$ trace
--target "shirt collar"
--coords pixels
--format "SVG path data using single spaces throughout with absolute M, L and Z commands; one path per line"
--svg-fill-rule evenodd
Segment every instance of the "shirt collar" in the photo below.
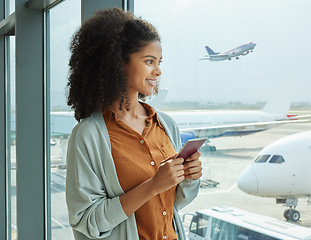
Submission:
M 147 122 L 151 122 L 152 118 L 161 128 L 165 129 L 164 128 L 161 123 L 159 119 L 158 118 L 157 114 L 153 107 L 143 102 L 140 102 L 144 108 L 145 108 L 147 112 L 147 116 L 146 120 Z
M 162 127 L 161 123 L 158 118 L 157 115 L 157 114 L 153 107 L 143 102 L 140 102 L 144 108 L 145 108 L 147 112 L 147 116 L 146 121 L 149 122 L 153 119 Z M 112 120 L 116 121 L 117 120 L 115 112 L 110 109 L 106 108 L 108 109 L 103 109 L 102 112 L 103 116 L 105 120 L 106 125 L 108 126 L 111 121 Z

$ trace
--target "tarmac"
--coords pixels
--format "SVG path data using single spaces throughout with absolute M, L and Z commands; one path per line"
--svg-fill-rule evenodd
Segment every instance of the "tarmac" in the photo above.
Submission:
M 311 124 L 300 124 L 285 124 L 275 128 L 251 135 L 240 137 L 226 137 L 210 139 L 212 145 L 218 148 L 216 152 L 201 151 L 202 153 L 201 159 L 203 166 L 203 170 L 202 183 L 205 183 L 209 179 L 213 180 L 215 184 L 203 184 L 196 199 L 190 204 L 180 211 L 181 216 L 186 213 L 193 213 L 200 209 L 210 208 L 216 206 L 223 206 L 234 207 L 248 211 L 270 216 L 285 221 L 283 214 L 287 207 L 275 204 L 275 199 L 252 196 L 241 191 L 237 186 L 237 182 L 240 175 L 256 156 L 263 147 L 278 139 L 288 135 L 304 131 L 311 130 Z M 66 141 L 63 139 L 56 139 L 56 144 L 51 147 L 51 208 L 52 238 L 55 240 L 63 240 L 61 239 L 73 240 L 72 231 L 68 222 L 67 211 L 65 200 L 65 177 L 66 171 L 63 160 L 62 147 Z M 307 227 L 311 227 L 311 206 L 307 205 L 307 198 L 299 199 L 297 209 L 300 213 L 301 217 L 297 224 L 302 225 Z M 16 233 L 15 190 L 15 169 L 12 169 L 12 231 Z M 190 222 L 185 222 L 186 231 Z

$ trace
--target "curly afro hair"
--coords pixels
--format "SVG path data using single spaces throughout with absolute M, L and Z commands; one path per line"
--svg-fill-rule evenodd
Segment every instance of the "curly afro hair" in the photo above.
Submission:
M 71 55 L 69 63 L 70 68 L 69 77 L 67 85 L 68 90 L 67 103 L 75 112 L 75 118 L 79 121 L 84 118 L 89 117 L 94 111 L 110 107 L 116 101 L 120 101 L 120 109 L 124 104 L 128 111 L 129 105 L 127 94 L 127 86 L 125 76 L 123 69 L 123 63 L 127 63 L 130 59 L 130 54 L 140 51 L 144 46 L 153 41 L 160 41 L 159 35 L 154 27 L 149 23 L 139 18 L 130 13 L 117 8 L 113 8 L 99 11 L 91 18 L 82 24 L 81 28 L 74 34 L 70 47 Z M 139 93 L 139 97 L 144 100 L 145 96 Z M 157 87 L 155 91 L 157 94 Z

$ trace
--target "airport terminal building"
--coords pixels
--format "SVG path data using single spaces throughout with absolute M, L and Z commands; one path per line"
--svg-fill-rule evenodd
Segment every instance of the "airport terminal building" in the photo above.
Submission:
M 182 118 L 179 128 L 193 128 L 199 132 L 214 123 L 218 126 L 211 126 L 217 133 L 208 136 L 213 151 L 202 152 L 201 158 L 203 173 L 199 194 L 192 203 L 179 211 L 180 216 L 219 206 L 233 207 L 279 219 L 281 225 L 288 224 L 282 214 L 287 207 L 275 204 L 275 199 L 249 195 L 239 189 L 237 183 L 240 176 L 262 149 L 274 141 L 291 134 L 311 130 L 310 122 L 279 125 L 269 129 L 260 127 L 265 118 L 241 120 L 250 116 L 249 112 L 255 112 L 269 100 L 270 95 L 276 99 L 274 111 L 286 109 L 285 118 L 300 115 L 310 115 L 311 54 L 302 54 L 311 50 L 310 17 L 311 1 L 258 0 L 251 3 L 246 0 L 227 1 L 155 0 L 0 0 L 0 240 L 74 240 L 72 229 L 69 223 L 65 196 L 67 143 L 72 129 L 77 122 L 66 100 L 70 52 L 69 48 L 72 37 L 83 21 L 89 18 L 97 10 L 116 7 L 132 12 L 153 24 L 157 29 L 161 37 L 163 61 L 160 85 L 168 92 L 166 97 L 173 105 L 161 110 L 174 113 Z M 206 46 L 222 51 L 247 42 L 250 47 L 236 57 L 233 53 L 220 61 L 200 60 L 203 56 L 207 57 Z M 297 208 L 302 215 L 298 223 L 311 230 L 310 192 L 306 192 L 309 200 L 302 200 Z M 191 223 L 198 225 L 190 229 L 190 221 L 184 223 L 185 231 L 201 231 L 199 220 L 207 220 L 201 216 Z M 303 107 L 289 110 L 284 105 L 282 92 L 289 106 L 293 97 Z M 267 162 L 267 166 L 283 166 L 290 161 L 284 157 L 284 161 L 275 163 Z M 228 109 L 231 115 L 226 120 L 218 113 Z M 209 120 L 200 118 L 202 111 L 209 111 Z M 295 50 L 288 55 L 287 46 L 295 46 Z M 225 133 L 224 128 L 229 126 L 238 128 Z M 234 137 L 242 127 L 244 136 Z M 179 110 L 184 110 L 183 115 L 179 115 Z M 281 178 L 273 176 L 273 181 Z M 288 123 L 294 119 L 288 118 Z

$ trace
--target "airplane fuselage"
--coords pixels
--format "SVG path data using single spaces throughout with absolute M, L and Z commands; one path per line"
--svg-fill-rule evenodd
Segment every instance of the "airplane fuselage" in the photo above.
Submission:
M 256 44 L 252 43 L 247 43 L 249 44 L 244 44 L 238 47 L 226 52 L 220 54 L 226 54 L 228 55 L 228 59 L 231 58 L 236 57 L 242 55 L 246 55 L 252 50 L 253 50 Z
M 247 168 L 239 178 L 238 185 L 241 190 L 247 193 L 257 196 L 279 198 L 293 198 L 305 197 L 311 195 L 311 173 L 311 131 L 300 133 L 288 136 L 277 141 L 267 146 L 262 150 L 251 164 Z
M 254 111 L 251 110 L 247 111 L 203 111 L 175 112 L 167 112 L 167 114 L 171 116 L 177 123 L 180 129 L 197 127 L 212 126 L 226 125 L 235 124 L 250 123 L 264 121 L 269 121 L 280 120 L 286 118 L 286 115 L 283 115 L 268 113 L 261 111 Z
M 230 60 L 233 58 L 239 59 L 240 54 L 241 55 L 243 56 L 248 54 L 255 48 L 256 44 L 252 42 L 246 44 L 244 44 L 233 49 L 225 52 L 220 53 L 216 53 L 211 50 L 208 46 L 206 46 L 207 52 L 208 50 L 209 55 L 206 55 L 205 58 L 201 59 L 201 60 L 220 61 L 226 60 Z
M 192 131 L 194 137 L 206 137 L 213 138 L 227 136 L 241 136 L 251 134 L 271 128 L 268 126 L 255 126 L 252 124 L 259 122 L 265 122 L 283 120 L 288 117 L 284 114 L 277 114 L 261 111 L 248 111 L 199 111 L 165 112 L 175 120 L 181 132 L 190 129 L 212 128 L 208 132 L 200 131 L 201 135 L 197 135 Z M 56 113 L 51 113 L 51 132 L 69 134 L 76 123 L 77 123 L 73 116 L 73 113 L 65 112 L 58 112 Z M 228 126 L 233 126 L 232 130 L 223 130 L 222 127 L 226 127 Z M 234 126 L 240 126 L 235 128 Z
M 265 130 L 269 128 L 268 126 L 263 127 L 259 127 L 252 125 L 253 123 L 262 122 L 276 121 L 286 119 L 286 115 L 280 114 L 275 114 L 262 111 L 197 111 L 187 112 L 167 112 L 176 122 L 178 126 L 181 131 L 187 131 L 187 129 L 197 129 L 209 127 L 215 127 L 215 129 L 211 129 L 206 135 L 195 135 L 195 137 L 206 137 L 212 138 L 226 136 L 241 136 Z M 218 127 L 227 126 L 234 126 L 237 125 L 246 125 L 235 129 L 227 131 L 217 130 Z M 251 124 L 248 127 L 247 124 Z

